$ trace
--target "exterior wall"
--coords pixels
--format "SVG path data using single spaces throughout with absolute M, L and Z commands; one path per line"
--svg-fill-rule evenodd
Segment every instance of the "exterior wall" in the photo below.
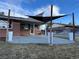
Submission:
M 6 29 L 0 29 L 0 41 L 5 41 L 6 39 Z
M 12 29 L 9 29 L 9 31 L 13 31 L 13 35 L 16 36 L 20 36 L 20 23 L 18 22 L 12 22 Z M 0 29 L 0 37 L 6 37 L 6 29 Z
M 25 29 L 21 30 L 20 26 L 20 22 L 12 22 L 12 29 L 8 30 L 11 31 L 13 31 L 13 36 L 26 36 L 30 35 L 30 30 L 23 30 Z M 6 37 L 6 29 L 0 29 L 0 37 Z M 41 34 L 41 30 L 40 32 L 39 28 L 36 27 L 34 28 L 35 32 L 34 30 L 35 34 L 34 32 L 35 35 L 40 35 Z
M 0 29 L 0 37 L 6 37 L 6 29 Z
M 8 23 L 7 21 L 0 20 L 0 41 L 5 41 L 6 39 L 6 33 L 7 35 L 6 30 Z
M 20 35 L 21 36 L 26 36 L 30 35 L 30 31 L 28 30 L 21 30 Z
M 13 31 L 13 35 L 16 36 L 20 36 L 20 23 L 18 22 L 13 22 L 13 29 L 12 27 Z
M 30 30 L 21 30 L 20 32 L 21 36 L 26 36 L 30 35 Z M 38 35 L 42 34 L 41 33 L 41 31 L 36 27 L 35 26 L 33 34 Z

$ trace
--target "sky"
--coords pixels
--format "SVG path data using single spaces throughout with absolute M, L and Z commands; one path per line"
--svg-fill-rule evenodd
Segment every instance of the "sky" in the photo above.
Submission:
M 68 23 L 72 22 L 72 17 L 71 13 L 74 12 L 75 14 L 75 21 L 76 25 L 79 25 L 79 0 L 0 0 L 0 12 L 5 12 L 6 16 L 8 12 L 8 9 L 11 9 L 11 15 L 13 16 L 22 17 L 26 17 L 26 18 L 28 17 L 24 15 L 36 15 L 42 12 L 44 12 L 44 16 L 49 16 L 50 14 L 50 6 L 52 3 L 53 7 L 53 15 L 55 16 L 65 14 L 71 14 L 69 16 L 62 18 L 57 19 L 52 22 L 63 23 L 69 24 Z

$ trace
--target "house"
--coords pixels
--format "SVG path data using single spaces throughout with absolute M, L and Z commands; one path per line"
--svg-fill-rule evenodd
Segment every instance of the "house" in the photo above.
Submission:
M 40 24 L 42 24 L 42 22 L 31 18 L 27 18 L 17 17 L 10 16 L 10 19 L 9 19 L 11 22 L 10 21 L 11 25 L 11 26 L 12 27 L 8 28 L 9 22 L 8 20 L 8 16 L 1 15 L 0 18 L 0 38 L 5 38 L 7 33 L 7 28 L 9 31 L 13 31 L 13 36 L 22 36 L 35 35 L 40 35 L 41 33 L 41 31 L 39 29 Z

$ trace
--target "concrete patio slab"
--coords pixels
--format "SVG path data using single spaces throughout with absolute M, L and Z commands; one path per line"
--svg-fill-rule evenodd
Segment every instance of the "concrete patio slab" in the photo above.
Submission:
M 49 44 L 48 40 L 49 42 L 48 37 L 49 36 L 45 36 L 41 35 L 42 36 L 17 36 L 13 37 L 13 40 L 11 41 L 9 41 L 9 43 L 20 44 L 31 44 L 29 43 L 34 44 Z M 65 39 L 61 39 L 61 38 L 54 37 L 53 40 L 53 44 L 69 44 L 74 43 L 74 41 Z

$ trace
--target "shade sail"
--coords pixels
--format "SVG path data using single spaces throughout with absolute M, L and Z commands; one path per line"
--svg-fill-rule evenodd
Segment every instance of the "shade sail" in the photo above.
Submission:
M 73 28 L 73 27 L 73 25 L 65 25 L 65 27 L 68 27 Z M 74 26 L 75 28 L 79 28 L 79 26 L 74 25 L 76 26 Z
M 65 27 L 68 27 L 73 28 L 73 26 L 74 25 L 67 24 L 57 23 L 53 23 L 51 24 L 56 24 L 61 25 Z M 74 27 L 77 28 L 79 28 L 79 25 L 75 25 Z
M 57 19 L 58 18 L 60 18 L 68 15 L 62 15 L 60 16 L 51 16 L 53 17 L 49 16 L 44 17 L 42 16 L 27 16 L 29 17 L 40 21 L 45 22 L 46 22 Z

